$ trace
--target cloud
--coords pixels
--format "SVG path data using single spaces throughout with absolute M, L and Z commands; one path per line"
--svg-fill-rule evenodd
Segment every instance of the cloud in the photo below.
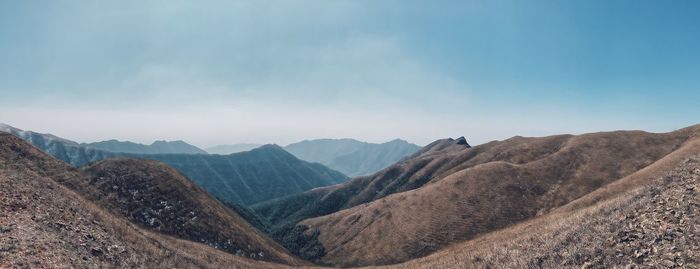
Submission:
M 698 66 L 692 45 L 685 50 L 666 50 L 659 55 L 654 42 L 629 51 L 630 59 L 645 59 L 637 56 L 660 55 L 681 63 L 666 73 L 647 62 L 602 59 L 593 45 L 610 46 L 610 39 L 594 35 L 602 24 L 615 25 L 617 16 L 603 21 L 585 13 L 599 9 L 560 8 L 544 4 L 552 14 L 542 15 L 542 6 L 530 5 L 523 9 L 503 9 L 501 5 L 484 3 L 426 5 L 422 2 L 356 1 L 210 1 L 203 3 L 176 0 L 134 1 L 111 2 L 54 1 L 37 4 L 24 0 L 0 5 L 0 122 L 86 141 L 115 138 L 149 142 L 155 139 L 185 139 L 200 144 L 247 142 L 285 142 L 314 137 L 353 137 L 377 142 L 400 137 L 424 144 L 441 137 L 466 135 L 475 143 L 516 135 L 532 135 L 631 128 L 666 130 L 694 121 L 699 91 L 693 91 Z M 626 34 L 609 36 L 655 36 L 639 17 L 640 30 L 621 28 Z M 682 37 L 687 34 L 682 27 L 662 27 L 664 37 L 671 28 Z M 631 71 L 653 70 L 652 74 L 623 76 Z M 674 58 L 665 56 L 670 52 L 681 52 Z M 668 88 L 686 89 L 669 94 Z M 493 19 L 507 14 L 508 20 Z M 628 96 L 644 96 L 641 101 Z

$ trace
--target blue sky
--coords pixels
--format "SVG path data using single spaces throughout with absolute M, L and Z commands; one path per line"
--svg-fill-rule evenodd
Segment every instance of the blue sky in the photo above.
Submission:
M 700 1 L 276 1 L 151 1 L 0 1 L 0 121 L 17 127 L 53 133 L 83 142 L 115 138 L 149 143 L 156 139 L 182 139 L 201 146 L 245 142 L 284 144 L 302 139 L 351 137 L 378 143 L 398 137 L 423 145 L 439 138 L 463 136 L 476 144 L 517 135 L 533 136 L 624 129 L 639 129 L 662 132 L 700 123 Z

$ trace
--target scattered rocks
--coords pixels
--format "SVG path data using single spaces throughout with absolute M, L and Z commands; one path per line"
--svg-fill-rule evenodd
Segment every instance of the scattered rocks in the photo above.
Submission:
M 609 239 L 614 250 L 619 253 L 616 259 L 623 260 L 622 264 L 653 268 L 695 267 L 687 265 L 692 264 L 696 265 L 700 264 L 700 243 L 693 238 L 700 233 L 700 218 L 697 213 L 700 212 L 700 195 L 698 182 L 695 175 L 700 175 L 700 170 L 698 162 L 690 161 L 679 169 L 668 174 L 658 186 L 653 186 L 648 202 L 638 204 L 636 209 L 631 214 L 619 219 L 622 228 L 618 231 L 614 237 Z

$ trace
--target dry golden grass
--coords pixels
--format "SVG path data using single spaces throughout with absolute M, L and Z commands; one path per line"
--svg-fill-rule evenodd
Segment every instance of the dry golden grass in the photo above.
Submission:
M 402 164 L 398 176 L 411 170 L 415 174 L 398 183 L 391 183 L 391 168 L 382 172 L 382 179 L 358 191 L 379 190 L 387 195 L 364 195 L 356 201 L 370 201 L 323 217 L 308 219 L 303 223 L 321 231 L 320 241 L 326 246 L 325 262 L 340 265 L 384 264 L 406 261 L 386 268 L 611 268 L 633 266 L 660 268 L 674 266 L 697 268 L 700 258 L 700 190 L 700 125 L 667 134 L 652 134 L 640 132 L 618 132 L 539 138 L 514 138 L 469 149 L 453 147 L 443 143 Z M 68 182 L 80 172 L 46 156 L 16 139 L 0 134 L 0 267 L 73 267 L 88 268 L 133 267 L 156 268 L 286 268 L 286 266 L 246 259 L 199 244 L 146 230 L 110 213 L 56 182 Z M 421 188 L 409 190 L 392 185 L 410 186 L 412 180 L 426 180 L 421 176 L 430 176 Z M 359 181 L 332 188 L 339 189 Z
M 381 268 L 639 268 L 699 268 L 700 262 L 700 184 L 700 139 L 693 139 L 678 150 L 650 166 L 596 191 L 550 213 L 534 219 L 480 236 L 472 240 L 452 246 L 429 256 L 404 263 Z
M 420 188 L 391 195 L 325 216 L 305 220 L 300 223 L 310 227 L 310 231 L 320 231 L 319 239 L 328 253 L 321 260 L 329 265 L 350 266 L 388 264 L 406 261 L 428 254 L 452 244 L 464 241 L 544 214 L 654 163 L 683 145 L 698 133 L 697 127 L 666 134 L 655 134 L 636 131 L 598 133 L 575 136 L 556 136 L 540 138 L 527 138 L 517 137 L 472 148 L 445 152 L 430 152 L 431 161 L 441 165 L 438 169 L 430 168 L 433 176 L 427 184 Z

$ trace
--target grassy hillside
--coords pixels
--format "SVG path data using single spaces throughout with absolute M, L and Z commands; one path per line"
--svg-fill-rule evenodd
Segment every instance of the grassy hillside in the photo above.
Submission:
M 108 159 L 84 167 L 80 170 L 86 175 L 87 179 L 77 178 L 63 183 L 75 189 L 85 197 L 111 212 L 143 227 L 180 238 L 204 244 L 234 254 L 261 260 L 266 260 L 289 264 L 299 261 L 261 232 L 257 231 L 240 216 L 173 169 L 157 161 L 128 159 Z
M 598 133 L 576 136 L 566 135 L 537 138 L 516 137 L 503 141 L 496 141 L 472 148 L 461 146 L 458 140 L 437 141 L 407 160 L 386 169 L 370 177 L 358 178 L 346 183 L 255 206 L 255 209 L 274 223 L 289 225 L 303 219 L 299 224 L 305 226 L 310 233 L 316 233 L 326 253 L 320 260 L 327 264 L 344 266 L 395 263 L 426 255 L 449 245 L 476 237 L 549 212 L 612 182 L 631 174 L 659 160 L 678 149 L 698 133 L 697 127 L 671 133 L 655 134 L 635 131 Z
M 57 182 L 81 177 L 79 171 L 49 156 L 19 139 L 8 134 L 0 133 L 0 267 L 7 268 L 197 268 L 278 268 L 275 264 L 255 261 L 234 255 L 197 243 L 179 239 L 141 228 L 93 203 L 74 191 Z
M 429 256 L 385 268 L 675 268 L 696 268 L 700 266 L 700 206 L 700 140 L 694 139 L 681 148 L 651 165 L 572 202 L 546 215 L 454 245 Z

